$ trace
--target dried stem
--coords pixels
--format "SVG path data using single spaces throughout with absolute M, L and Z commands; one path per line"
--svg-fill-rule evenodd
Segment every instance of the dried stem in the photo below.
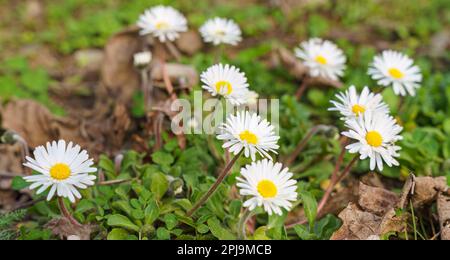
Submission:
M 295 95 L 298 102 L 299 101 L 300 101 L 302 97 L 308 86 L 309 82 L 309 76 L 306 76 L 303 80 Z
M 181 61 L 181 55 L 177 48 L 176 47 L 172 42 L 168 41 L 166 41 L 166 44 L 165 44 L 167 48 L 171 54 L 171 55 L 175 57 L 176 61 L 179 62 Z
M 64 203 L 64 201 L 62 197 L 58 197 L 58 204 L 61 212 L 63 216 L 69 220 L 73 225 L 80 227 L 82 226 L 70 213 L 66 207 Z
M 343 162 L 344 156 L 346 152 L 345 145 L 346 141 L 345 140 L 340 154 L 336 162 L 335 167 L 330 179 L 330 184 L 324 194 L 320 202 L 319 203 L 317 211 L 317 215 L 321 214 L 333 191 L 336 185 L 340 182 L 346 177 L 347 177 L 355 163 L 359 160 L 359 154 L 355 155 L 351 162 L 347 165 L 340 175 L 338 174 L 341 166 Z M 307 223 L 307 220 L 303 220 L 287 225 L 286 228 L 292 228 L 296 225 L 300 224 L 301 225 Z
M 305 136 L 300 142 L 297 146 L 293 153 L 285 160 L 285 164 L 286 166 L 290 166 L 295 160 L 298 156 L 304 149 L 308 143 L 311 138 L 320 130 L 322 126 L 318 125 L 319 126 L 315 126 L 309 130 L 309 131 Z
M 233 158 L 226 166 L 218 177 L 216 181 L 210 188 L 207 193 L 203 195 L 201 199 L 192 207 L 192 209 L 187 212 L 187 216 L 190 216 L 197 210 L 212 196 L 219 186 L 223 181 L 231 169 L 242 153 L 242 151 L 241 151 L 233 157 Z

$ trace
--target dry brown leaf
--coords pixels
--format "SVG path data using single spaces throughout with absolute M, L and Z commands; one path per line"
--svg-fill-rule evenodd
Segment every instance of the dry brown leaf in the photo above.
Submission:
M 410 217 L 410 213 L 404 213 L 398 216 L 397 215 L 394 208 L 392 208 L 384 215 L 380 225 L 380 228 L 378 233 L 381 235 L 391 232 L 404 232 L 407 227 L 406 223 Z
M 187 65 L 171 63 L 167 63 L 165 66 L 170 79 L 175 89 L 180 88 L 187 89 L 191 89 L 198 84 L 199 80 L 198 73 L 194 67 Z M 151 72 L 151 78 L 154 85 L 161 88 L 165 88 L 163 77 L 163 73 L 162 63 L 158 63 L 154 65 L 154 66 Z
M 446 191 L 448 188 L 447 184 L 446 177 L 435 177 L 437 178 L 429 177 L 416 177 L 414 181 L 414 192 L 412 196 L 412 200 L 414 208 L 420 208 L 436 200 L 439 191 Z
M 191 30 L 189 31 L 181 34 L 179 38 L 176 40 L 175 44 L 181 52 L 185 53 L 189 55 L 192 55 L 198 52 L 203 46 L 203 42 L 198 32 L 196 31 Z
M 15 131 L 26 140 L 30 147 L 35 147 L 48 141 L 57 139 L 59 136 L 58 130 L 55 126 L 58 120 L 49 110 L 37 102 L 30 100 L 14 100 L 9 102 L 3 107 L 2 112 L 3 121 L 2 123 L 4 128 Z
M 372 213 L 363 211 L 354 203 L 350 203 L 339 215 L 339 217 L 343 222 L 343 224 L 339 230 L 338 230 L 332 235 L 331 240 L 365 240 L 374 235 L 378 235 L 378 232 L 382 218 Z
M 437 202 L 437 206 L 441 231 L 441 239 L 444 240 L 450 240 L 450 198 L 448 195 L 441 192 L 438 196 Z
M 116 34 L 108 42 L 105 47 L 105 55 L 102 67 L 101 79 L 102 85 L 97 94 L 98 97 L 109 98 L 113 98 L 119 103 L 127 103 L 132 97 L 135 91 L 139 88 L 140 82 L 139 74 L 133 65 L 133 58 L 134 54 L 143 50 L 144 46 L 144 41 L 142 37 L 139 37 L 139 30 L 133 27 Z
M 359 198 L 358 202 L 361 207 L 365 210 L 369 212 L 373 213 L 379 216 L 382 216 L 392 209 L 397 204 L 399 199 L 397 195 L 394 193 L 385 189 L 380 188 L 376 187 L 372 187 L 364 184 L 365 183 L 360 182 L 359 189 Z
M 90 236 L 92 232 L 93 228 L 93 227 L 89 225 L 77 226 L 73 225 L 67 218 L 63 217 L 55 219 L 54 219 L 49 222 L 46 224 L 46 228 L 50 229 L 52 232 L 52 234 L 57 236 L 61 238 L 62 239 L 67 239 L 68 237 L 75 236 L 79 237 L 80 240 L 90 240 Z

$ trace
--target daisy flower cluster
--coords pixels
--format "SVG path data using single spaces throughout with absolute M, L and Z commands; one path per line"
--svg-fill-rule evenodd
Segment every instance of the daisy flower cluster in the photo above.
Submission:
M 169 6 L 158 5 L 147 10 L 139 17 L 137 24 L 140 29 L 140 35 L 151 35 L 163 43 L 167 41 L 174 41 L 179 38 L 180 34 L 188 30 L 188 24 L 187 20 L 183 14 L 174 8 Z M 206 21 L 199 29 L 199 31 L 205 43 L 211 43 L 216 46 L 222 44 L 231 45 L 236 46 L 242 39 L 242 33 L 240 27 L 233 20 L 219 17 L 215 17 Z
M 336 95 L 338 101 L 330 101 L 334 106 L 328 110 L 333 111 L 338 111 L 344 117 L 340 118 L 344 121 L 348 130 L 341 133 L 345 136 L 356 141 L 345 148 L 351 153 L 359 153 L 361 161 L 369 157 L 370 161 L 370 169 L 373 170 L 377 167 L 381 172 L 383 169 L 383 160 L 389 167 L 400 165 L 395 158 L 399 156 L 398 152 L 401 148 L 394 143 L 403 138 L 399 135 L 403 128 L 398 125 L 396 121 L 389 113 L 389 108 L 382 100 L 381 94 L 371 93 L 368 87 L 364 87 L 363 91 L 359 94 L 353 85 L 346 92 Z
M 257 114 L 246 111 L 242 111 L 234 115 L 229 115 L 226 122 L 219 128 L 220 132 L 217 136 L 218 139 L 224 141 L 223 148 L 228 149 L 232 154 L 239 155 L 242 151 L 245 157 L 250 157 L 253 162 L 241 169 L 241 175 L 238 179 L 237 185 L 240 189 L 240 194 L 249 198 L 242 204 L 250 210 L 260 206 L 270 215 L 274 213 L 282 216 L 282 209 L 290 210 L 292 206 L 292 202 L 297 200 L 297 182 L 292 178 L 293 174 L 289 172 L 288 168 L 283 168 L 282 163 L 274 163 L 269 153 L 276 153 L 279 147 L 277 143 L 280 137 L 275 134 L 274 127 L 267 120 L 263 119 Z M 264 159 L 255 162 L 257 153 Z

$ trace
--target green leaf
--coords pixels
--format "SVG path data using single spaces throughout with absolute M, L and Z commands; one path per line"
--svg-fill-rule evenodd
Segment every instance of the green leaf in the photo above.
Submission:
M 29 184 L 23 177 L 19 176 L 15 176 L 12 181 L 12 189 L 17 191 L 20 190 L 21 190 L 29 186 L 30 182 Z
M 209 232 L 209 228 L 208 226 L 204 224 L 199 224 L 201 225 L 198 225 L 196 230 L 197 230 L 198 233 L 203 234 L 207 234 L 205 233 Z
M 151 188 L 150 188 L 153 193 L 158 200 L 162 198 L 167 191 L 169 187 L 169 183 L 165 175 L 161 173 L 153 173 L 151 179 Z
M 100 158 L 98 165 L 98 166 L 106 172 L 115 175 L 115 166 L 113 162 L 107 156 L 103 155 L 101 155 Z
M 135 219 L 137 220 L 141 220 L 144 219 L 145 215 L 143 210 L 139 209 L 136 209 L 132 210 L 131 216 Z
M 301 193 L 300 191 L 300 196 L 303 202 L 303 203 L 305 214 L 308 220 L 311 230 L 314 226 L 314 224 L 317 214 L 317 202 L 315 198 L 311 193 L 306 191 L 302 191 Z
M 160 227 L 159 229 L 158 227 L 156 234 L 157 232 L 157 238 L 160 240 L 169 240 L 170 238 L 170 233 L 166 228 L 162 227 Z
M 118 214 L 114 214 L 116 215 L 110 215 L 107 220 L 107 224 L 110 226 L 115 227 L 119 227 L 124 228 L 137 232 L 139 232 L 140 228 L 136 225 L 129 219 L 125 216 Z
M 235 240 L 236 238 L 231 232 L 224 228 L 222 226 L 219 220 L 215 217 L 208 219 L 207 223 L 209 228 L 214 236 L 220 240 Z
M 107 236 L 107 240 L 125 240 L 128 238 L 129 234 L 127 230 L 119 228 L 115 228 L 110 231 Z
M 172 214 L 168 214 L 164 216 L 164 221 L 168 230 L 172 230 L 174 228 L 178 225 L 178 221 L 176 215 Z
M 144 215 L 145 213 L 145 223 L 148 225 L 150 225 L 159 217 L 160 213 L 159 207 L 155 201 L 153 201 L 153 202 L 149 204 L 145 210 Z
M 159 165 L 168 166 L 169 166 L 174 163 L 174 158 L 171 154 L 160 151 L 159 151 L 152 154 L 152 158 L 153 162 Z
M 262 226 L 255 230 L 255 232 L 253 234 L 253 239 L 256 240 L 270 240 L 270 239 L 266 234 L 267 228 L 266 226 Z
M 306 227 L 302 225 L 295 225 L 294 228 L 295 232 L 296 232 L 300 239 L 305 240 L 316 240 L 317 238 L 315 234 L 311 233 L 310 232 L 307 227 Z

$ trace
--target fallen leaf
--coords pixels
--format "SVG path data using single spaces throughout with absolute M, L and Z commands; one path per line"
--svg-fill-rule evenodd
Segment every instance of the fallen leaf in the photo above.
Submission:
M 335 232 L 330 239 L 333 240 L 365 240 L 374 235 L 378 235 L 378 232 L 382 218 L 372 213 L 363 211 L 354 203 L 350 203 L 339 215 L 339 218 L 344 222 L 340 229 Z
M 192 55 L 198 52 L 203 46 L 203 42 L 198 32 L 193 30 L 189 31 L 181 34 L 179 38 L 176 40 L 175 44 L 181 52 L 185 53 L 189 55 Z
M 365 210 L 369 212 L 373 213 L 379 216 L 382 216 L 392 209 L 397 204 L 399 200 L 398 196 L 394 193 L 388 190 L 381 188 L 368 186 L 361 182 L 360 181 L 359 188 L 359 198 L 358 202 L 361 207 Z
M 450 198 L 448 194 L 445 194 L 441 192 L 438 196 L 437 201 L 437 207 L 439 218 L 440 225 L 441 229 L 441 239 L 444 240 L 450 240 Z
M 88 225 L 77 226 L 73 224 L 65 217 L 53 219 L 46 224 L 45 227 L 51 230 L 52 234 L 61 238 L 62 239 L 67 239 L 71 237 L 75 236 L 79 238 L 79 240 L 90 240 L 90 236 L 92 232 L 93 228 L 92 226 Z
M 416 177 L 414 181 L 414 192 L 412 196 L 412 200 L 414 208 L 420 208 L 436 200 L 438 195 L 439 191 L 446 191 L 448 188 L 447 184 L 446 177 L 437 177 L 435 178 L 426 176 L 428 177 Z

